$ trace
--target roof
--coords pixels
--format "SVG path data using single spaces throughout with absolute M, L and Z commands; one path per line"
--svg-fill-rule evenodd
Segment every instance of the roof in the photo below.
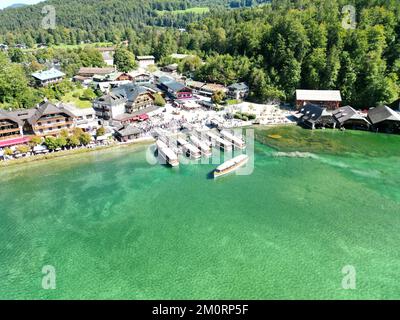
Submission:
M 101 52 L 106 52 L 115 51 L 115 47 L 100 47 L 96 49 Z
M 340 91 L 336 90 L 296 90 L 296 100 L 309 101 L 342 101 L 341 95 Z
M 341 124 L 342 124 L 349 120 L 363 120 L 367 123 L 369 123 L 369 121 L 363 116 L 356 111 L 356 110 L 349 106 L 346 106 L 333 111 L 333 115 L 336 120 Z
M 318 121 L 321 117 L 326 116 L 331 116 L 332 114 L 327 111 L 326 108 L 316 105 L 308 104 L 299 111 L 303 115 L 302 119 L 310 122 L 311 123 Z
M 137 56 L 136 59 L 139 60 L 155 60 L 155 57 L 151 55 L 147 56 Z
M 64 73 L 54 68 L 44 71 L 33 73 L 32 76 L 33 77 L 41 81 L 44 81 L 59 78 L 64 77 L 65 75 Z
M 183 54 L 173 53 L 175 54 L 171 54 L 170 57 L 174 59 L 178 59 L 179 60 L 184 59 L 188 57 L 193 57 L 193 55 L 187 54 Z
M 22 126 L 23 124 L 23 122 L 19 118 L 15 116 L 11 113 L 7 112 L 3 110 L 0 110 L 0 120 L 9 120 L 13 122 L 19 124 L 17 125 Z
M 229 86 L 228 88 L 232 90 L 248 90 L 249 88 L 247 84 L 243 82 L 241 83 L 236 83 Z
M 177 92 L 187 87 L 185 85 L 170 78 L 165 77 L 161 77 L 163 78 L 160 78 L 160 83 L 165 86 L 169 89 L 175 92 Z
M 400 114 L 396 112 L 387 106 L 381 106 L 379 107 L 370 109 L 368 113 L 368 116 L 372 123 L 372 124 L 376 124 L 385 121 L 399 121 L 400 123 Z
M 1 148 L 8 147 L 21 144 L 24 144 L 30 141 L 31 139 L 31 137 L 20 137 L 22 138 L 17 138 L 13 139 L 5 140 L 0 141 L 0 146 Z
M 124 127 L 118 131 L 119 134 L 124 137 L 125 136 L 136 135 L 141 133 L 140 129 L 134 125 L 130 124 L 128 126 Z
M 65 109 L 61 108 L 58 107 L 51 103 L 47 101 L 45 101 L 37 107 L 35 112 L 32 117 L 28 119 L 28 122 L 33 125 L 42 117 L 46 115 L 53 114 L 58 114 L 62 113 L 67 115 L 71 117 L 75 117 L 71 112 Z
M 103 75 L 109 74 L 115 72 L 115 68 L 113 67 L 97 68 L 99 67 L 81 67 L 78 72 L 77 74 L 80 75 L 84 74 Z
M 179 65 L 175 63 L 173 64 L 171 64 L 163 67 L 163 69 L 171 70 L 172 71 L 176 71 L 178 69 Z
M 112 94 L 120 95 L 126 98 L 128 101 L 133 102 L 137 99 L 138 96 L 143 94 L 146 93 L 150 94 L 146 88 L 142 86 L 139 86 L 135 84 L 130 83 L 128 84 L 122 85 L 112 90 Z
M 109 94 L 104 95 L 99 98 L 95 100 L 95 103 L 99 103 L 109 105 L 107 106 L 112 106 L 127 102 L 126 101 L 126 97 L 120 94 L 109 93 Z
M 191 80 L 187 80 L 189 81 L 186 81 L 186 84 L 191 87 L 198 89 L 201 89 L 206 83 L 198 81 Z
M 24 121 L 32 117 L 36 111 L 36 109 L 32 108 L 34 109 L 24 109 L 16 110 L 8 112 L 7 113 L 12 116 L 21 120 L 22 121 Z

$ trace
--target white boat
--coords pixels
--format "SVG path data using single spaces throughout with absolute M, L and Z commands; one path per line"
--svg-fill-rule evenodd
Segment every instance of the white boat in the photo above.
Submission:
M 159 140 L 157 142 L 158 153 L 161 158 L 168 164 L 172 166 L 172 167 L 176 167 L 179 166 L 179 161 L 178 157 L 163 141 Z
M 200 140 L 200 139 L 193 135 L 191 135 L 190 138 L 191 142 L 200 150 L 202 155 L 208 158 L 212 156 L 211 147 L 206 143 Z
M 246 148 L 246 145 L 242 138 L 238 137 L 234 135 L 231 132 L 224 130 L 221 132 L 222 137 L 233 144 L 235 148 L 242 150 Z
M 178 138 L 177 142 L 182 148 L 184 152 L 184 154 L 192 159 L 197 159 L 201 158 L 201 152 L 198 148 L 191 144 L 189 142 L 182 138 Z
M 232 159 L 217 167 L 215 171 L 214 172 L 214 179 L 222 176 L 226 175 L 235 171 L 246 164 L 250 158 L 246 155 L 240 155 Z
M 208 137 L 209 141 L 215 143 L 215 145 L 219 147 L 226 152 L 229 151 L 231 151 L 233 147 L 232 143 L 223 139 L 219 136 L 210 131 L 208 132 L 206 132 L 206 136 Z

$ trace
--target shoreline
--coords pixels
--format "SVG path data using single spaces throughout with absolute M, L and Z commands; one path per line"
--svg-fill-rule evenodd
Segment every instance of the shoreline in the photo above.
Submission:
M 117 143 L 105 146 L 101 146 L 93 148 L 85 148 L 69 150 L 65 150 L 57 152 L 45 154 L 46 155 L 39 155 L 17 159 L 14 159 L 0 162 L 0 168 L 9 168 L 19 166 L 21 166 L 25 164 L 41 162 L 63 158 L 66 158 L 82 154 L 86 154 L 104 150 L 121 148 L 133 146 L 139 146 L 143 145 L 150 144 L 155 140 L 151 138 L 146 138 L 144 139 L 140 139 L 125 143 Z
M 84 154 L 111 149 L 121 148 L 126 147 L 138 145 L 137 146 L 149 144 L 156 142 L 154 138 L 141 138 L 136 140 L 124 143 L 117 143 L 109 145 L 92 148 L 81 148 L 70 150 L 65 150 L 57 152 L 50 153 L 42 155 L 36 155 L 17 159 L 13 159 L 4 161 L 0 161 L 0 168 L 7 168 L 25 165 L 25 164 L 41 162 L 51 160 L 76 156 L 80 154 Z M 291 126 L 294 124 L 288 123 L 284 123 L 280 124 L 276 123 L 277 124 L 260 124 L 248 126 L 241 127 L 241 129 L 250 128 L 258 129 L 267 128 L 282 127 Z M 234 129 L 239 129 L 237 128 L 231 128 Z

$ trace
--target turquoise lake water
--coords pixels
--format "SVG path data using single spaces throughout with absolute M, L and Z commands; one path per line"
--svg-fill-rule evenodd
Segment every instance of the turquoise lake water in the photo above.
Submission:
M 255 170 L 251 176 L 231 175 L 215 181 L 207 177 L 216 165 L 187 165 L 175 170 L 146 163 L 145 147 L 132 147 L 91 153 L 0 170 L 0 299 L 285 299 L 400 299 L 400 137 L 357 132 L 315 133 L 303 130 L 302 139 L 312 139 L 314 147 L 307 151 L 307 144 L 291 145 L 289 150 L 272 142 L 281 152 L 258 142 L 255 149 Z M 357 274 L 357 290 L 343 290 L 341 269 L 347 265 L 355 266 Z M 55 266 L 57 290 L 42 290 L 42 267 L 46 265 Z M 349 149 L 339 153 L 315 147 L 318 141 L 325 141 L 327 134 L 337 144 L 344 143 Z M 370 154 L 364 146 L 369 143 L 375 148 Z M 298 129 L 281 129 L 280 133 L 285 139 L 285 131 Z

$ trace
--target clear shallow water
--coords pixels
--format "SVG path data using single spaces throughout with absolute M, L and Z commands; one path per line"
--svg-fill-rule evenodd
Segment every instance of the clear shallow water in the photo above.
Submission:
M 292 298 L 348 299 L 400 298 L 400 174 L 399 155 L 391 151 L 400 146 L 400 138 L 363 134 L 365 141 L 382 139 L 379 152 L 368 156 L 354 144 L 360 133 L 347 132 L 344 140 L 355 145 L 344 156 L 313 149 L 311 154 L 294 154 L 275 144 L 283 153 L 276 154 L 276 150 L 260 143 L 256 144 L 255 172 L 250 176 L 231 176 L 215 181 L 206 178 L 214 165 L 182 166 L 178 171 L 146 163 L 144 148 L 137 151 L 131 148 L 107 151 L 0 170 L 0 298 L 40 298 L 205 299 L 269 299 Z M 357 290 L 349 291 L 341 289 L 342 276 L 341 269 L 346 265 L 355 265 L 357 272 Z M 43 265 L 53 265 L 57 272 L 57 289 L 51 292 L 41 289 Z M 297 145 L 296 151 L 307 152 L 303 147 Z M 337 135 L 334 142 L 344 137 Z

